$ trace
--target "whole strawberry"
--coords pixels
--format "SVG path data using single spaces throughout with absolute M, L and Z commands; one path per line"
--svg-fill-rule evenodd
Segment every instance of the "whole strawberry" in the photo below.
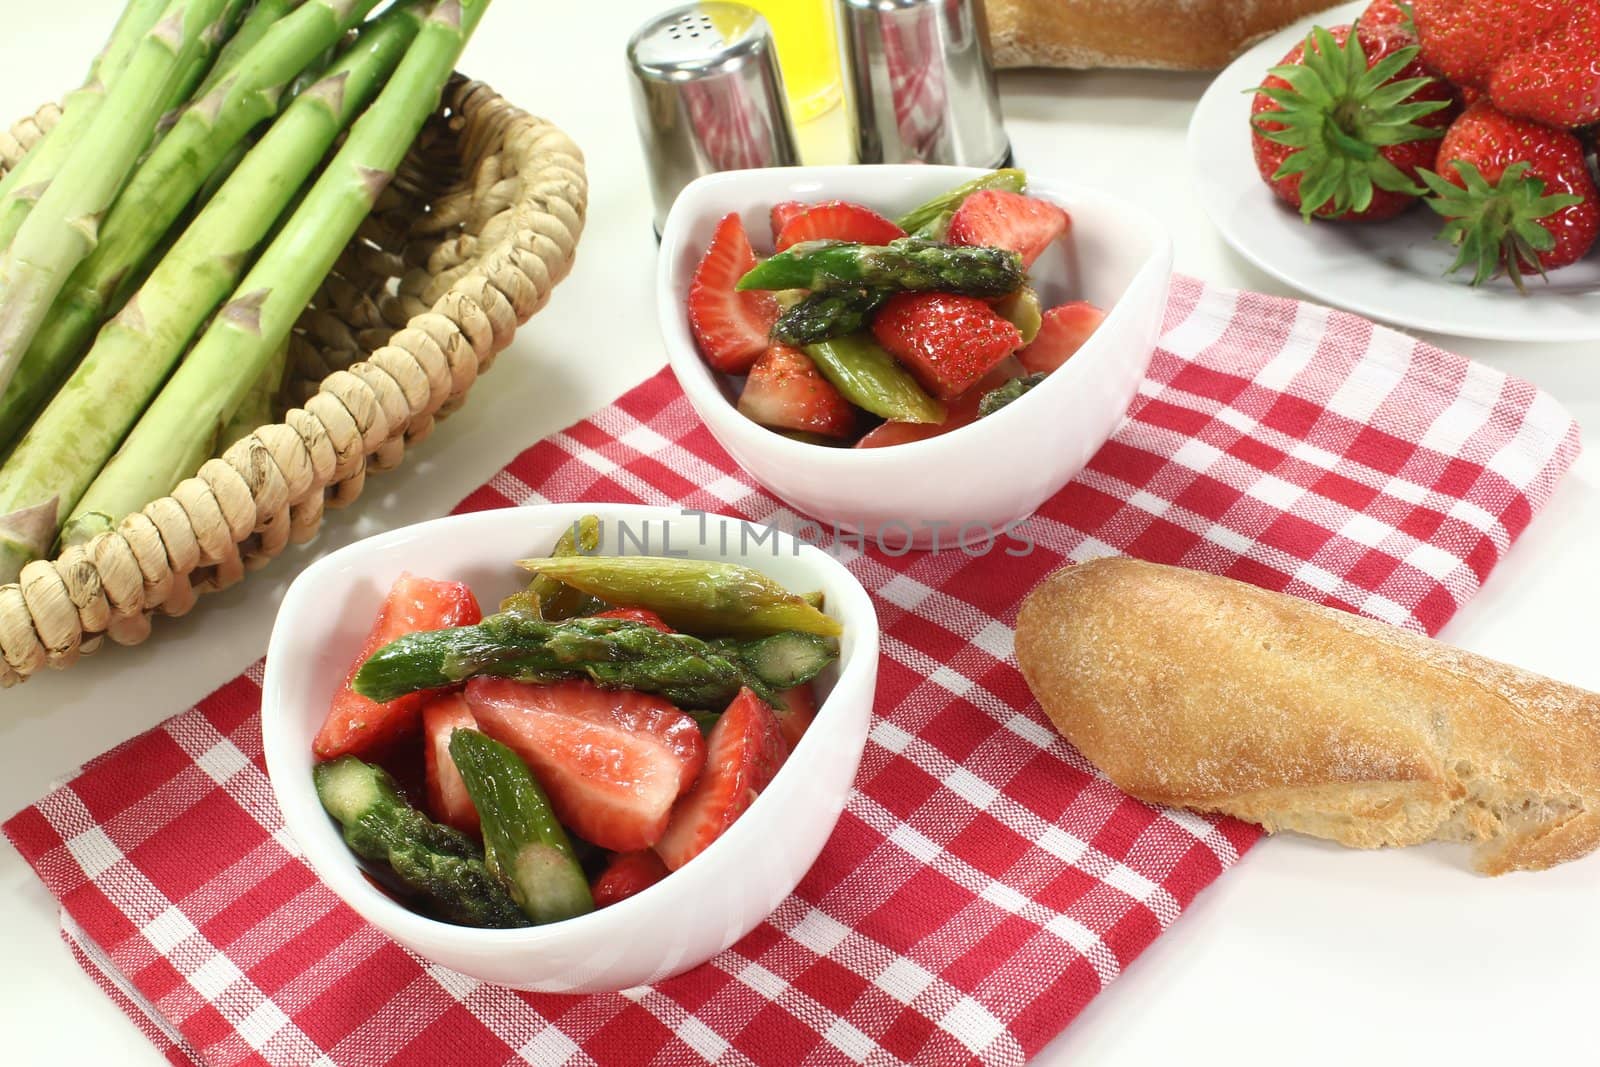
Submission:
M 1364 14 L 1356 27 L 1318 28 L 1273 68 L 1257 92 L 1252 105 L 1253 149 L 1259 172 L 1279 197 L 1299 209 L 1307 219 L 1372 220 L 1394 217 L 1408 207 L 1425 191 L 1418 182 L 1418 170 L 1434 164 L 1438 141 L 1450 120 L 1455 101 L 1449 85 L 1432 77 L 1417 61 L 1418 52 L 1406 22 L 1386 17 L 1382 1 L 1369 27 Z
M 1592 248 L 1600 231 L 1600 195 L 1586 165 L 1584 146 L 1573 133 L 1504 114 L 1483 99 L 1464 112 L 1450 128 L 1439 148 L 1438 173 L 1423 175 L 1434 195 L 1429 205 L 1449 220 L 1442 236 L 1459 246 L 1458 258 L 1450 270 L 1471 267 L 1475 286 L 1504 271 L 1521 290 L 1524 271 L 1543 272 L 1576 262 Z
M 1563 127 L 1575 127 L 1600 120 L 1600 0 L 1413 0 L 1413 13 L 1424 60 L 1459 86 L 1486 93 L 1497 108 L 1508 114 Z

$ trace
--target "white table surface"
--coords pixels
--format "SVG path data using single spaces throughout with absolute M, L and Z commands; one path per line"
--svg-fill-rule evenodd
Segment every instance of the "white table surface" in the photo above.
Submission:
M 1485 879 L 1468 872 L 1463 850 L 1441 847 L 1360 854 L 1300 838 L 1265 841 L 1214 886 L 1038 1059 L 1116 1067 L 1168 1062 L 1302 1065 L 1425 1061 L 1473 1064 L 1593 1062 L 1592 1011 L 1600 975 L 1600 855 L 1542 874 Z M 503 357 L 462 414 L 448 421 L 401 471 L 373 481 L 358 513 L 337 514 L 310 551 L 285 559 L 180 621 L 161 620 L 149 646 L 107 653 L 0 695 L 0 817 L 22 808 L 81 763 L 202 697 L 261 654 L 283 586 L 306 559 L 374 531 L 441 514 L 525 446 L 601 406 L 664 364 L 650 308 L 655 249 L 621 52 L 631 29 L 663 4 L 648 1 L 556 4 L 502 0 L 462 65 L 519 103 L 560 123 L 587 152 L 592 186 L 589 225 L 574 273 Z M 1183 146 L 1185 126 L 1206 77 L 1144 73 L 1005 74 L 1005 112 L 1020 163 L 1043 174 L 1113 189 L 1144 201 L 1172 227 L 1180 270 L 1224 283 L 1278 293 L 1283 290 L 1223 247 L 1189 194 Z M 1594 654 L 1594 606 L 1600 598 L 1600 465 L 1585 457 L 1477 599 L 1446 630 L 1448 640 L 1591 688 L 1600 688 L 1600 658 Z M 77 966 L 58 937 L 57 907 L 18 854 L 0 847 L 0 1021 L 8 1064 L 165 1062 Z M 20 115 L 76 81 L 123 0 L 68 0 L 35 6 L 7 32 L 0 69 L 0 114 Z M 1441 340 L 1441 344 L 1542 384 L 1584 424 L 1600 426 L 1600 345 L 1539 346 Z

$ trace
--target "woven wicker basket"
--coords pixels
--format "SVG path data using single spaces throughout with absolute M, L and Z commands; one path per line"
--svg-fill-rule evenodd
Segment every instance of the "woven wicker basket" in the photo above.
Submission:
M 484 85 L 457 78 L 384 195 L 295 329 L 280 422 L 257 429 L 159 500 L 86 545 L 25 567 L 18 583 L 0 587 L 0 685 L 11 686 L 46 667 L 64 668 L 102 643 L 136 644 L 149 636 L 152 614 L 182 615 L 192 607 L 198 594 L 226 588 L 277 556 L 288 545 L 313 538 L 326 508 L 347 505 L 361 494 L 367 472 L 389 469 L 465 398 L 465 393 L 569 270 L 585 218 L 587 186 L 581 152 L 560 130 L 509 105 Z M 0 136 L 0 163 L 9 168 L 60 116 L 52 106 Z

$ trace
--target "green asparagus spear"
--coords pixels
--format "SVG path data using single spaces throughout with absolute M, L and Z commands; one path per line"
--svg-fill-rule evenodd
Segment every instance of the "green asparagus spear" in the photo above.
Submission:
M 867 328 L 872 314 L 894 293 L 885 290 L 869 289 L 819 291 L 810 295 L 781 314 L 773 328 L 772 334 L 775 339 L 790 345 L 802 346 L 859 332 Z
M 156 24 L 145 34 L 83 134 L 19 228 L 0 266 L 0 390 L 8 383 L 72 270 L 94 249 L 97 240 L 95 223 L 110 207 L 148 141 L 168 94 L 178 86 L 195 57 L 211 50 L 213 27 L 227 24 L 228 16 L 243 7 L 243 0 L 170 0 Z
M 911 374 L 868 335 L 863 333 L 808 345 L 803 349 L 825 377 L 850 402 L 873 414 L 895 421 L 936 424 L 944 422 L 948 413 L 943 404 L 926 393 Z
M 379 96 L 354 125 L 345 142 L 288 223 L 257 262 L 87 492 L 71 519 L 73 542 L 109 528 L 192 474 L 214 449 L 215 438 L 284 339 L 361 224 L 437 105 L 464 46 L 487 10 L 490 0 L 438 0 L 411 48 Z
M 194 92 L 195 97 L 203 98 L 222 81 L 277 23 L 301 5 L 306 0 L 254 0 L 253 4 L 217 56 L 214 64 Z
M 389 773 L 349 755 L 314 767 L 314 784 L 324 809 L 341 825 L 346 843 L 361 859 L 389 865 L 401 882 L 445 918 L 464 925 L 504 928 L 530 925 L 502 879 L 489 871 L 475 843 L 459 832 L 433 822 L 406 801 Z
M 936 290 L 978 296 L 1000 296 L 1014 291 L 1024 283 L 1025 273 L 1020 255 L 1007 250 L 987 247 L 948 246 L 917 238 L 904 238 L 883 246 L 827 241 L 804 242 L 764 260 L 740 279 L 737 290 L 809 289 L 824 290 L 868 287 L 902 291 Z
M 261 243 L 345 125 L 371 101 L 416 36 L 422 20 L 413 8 L 401 8 L 373 22 L 318 84 L 302 93 L 262 138 L 165 257 L 124 312 L 103 327 L 93 348 L 54 396 L 0 470 L 0 581 L 12 581 L 25 563 L 48 552 L 63 518 L 68 514 L 166 380 L 194 333 L 236 284 L 253 249 Z M 91 521 L 80 533 L 86 538 L 102 527 Z
M 563 558 L 518 561 L 520 566 L 556 579 L 610 603 L 650 609 L 676 629 L 715 634 L 764 635 L 793 630 L 835 638 L 842 632 L 839 623 L 761 572 L 733 563 L 649 556 L 575 556 Z
M 1026 186 L 1026 173 L 1020 169 L 1008 168 L 993 171 L 934 198 L 900 217 L 896 222 L 907 234 L 942 241 L 950 217 L 965 199 L 973 193 L 990 189 L 998 189 L 1020 194 Z
M 987 417 L 1020 397 L 1042 382 L 1048 375 L 1045 371 L 1026 376 L 1014 378 L 987 393 L 980 399 L 978 413 L 980 417 Z
M 544 682 L 584 676 L 602 686 L 656 693 L 683 707 L 721 708 L 734 698 L 741 686 L 749 685 L 765 697 L 772 693 L 738 664 L 699 639 L 686 634 L 666 634 L 642 623 L 619 619 L 581 618 L 552 623 L 520 612 L 493 614 L 476 625 L 407 635 L 375 651 L 359 669 L 352 685 L 361 694 L 382 702 L 413 692 L 452 684 L 480 675 Z
M 714 642 L 712 646 L 734 659 L 771 691 L 780 692 L 808 682 L 838 657 L 838 647 L 832 640 L 815 635 L 791 631 L 752 641 L 740 642 L 726 640 Z
M 525 590 L 506 599 L 501 605 L 502 611 L 517 610 L 534 613 L 545 619 L 553 621 L 589 614 L 604 610 L 603 602 L 545 575 L 535 574 Z M 602 528 L 600 520 L 595 515 L 584 515 L 558 541 L 550 553 L 556 557 L 594 554 L 599 550 Z
M 59 122 L 0 182 L 0 250 L 8 247 L 36 200 L 57 173 L 104 103 L 107 91 L 123 73 L 132 54 L 164 10 L 167 0 L 131 0 L 120 18 L 104 51 L 95 59 L 85 83 L 66 97 Z
M 506 879 L 517 905 L 536 925 L 556 921 L 594 910 L 589 885 L 565 830 L 557 820 L 542 789 L 523 760 L 508 747 L 473 729 L 456 729 L 449 739 L 449 751 L 479 816 L 483 832 L 488 869 Z
M 1018 328 L 1024 345 L 1032 343 L 1042 326 L 1042 305 L 1035 289 L 1025 286 L 994 304 L 995 311 Z
M 289 102 L 288 85 L 363 17 L 379 0 L 311 0 L 271 27 L 223 80 L 186 110 L 137 170 L 98 229 L 98 242 L 90 255 L 73 271 L 21 363 L 14 381 L 21 389 L 8 389 L 4 416 L 0 416 L 0 448 L 9 443 L 9 433 L 47 402 L 51 391 L 68 373 L 110 313 L 123 306 L 154 264 L 151 254 L 206 181 L 255 127 Z

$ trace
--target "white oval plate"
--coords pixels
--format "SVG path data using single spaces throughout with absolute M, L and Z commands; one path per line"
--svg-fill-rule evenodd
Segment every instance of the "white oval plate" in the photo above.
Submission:
M 1457 275 L 1445 277 L 1454 253 L 1437 238 L 1440 218 L 1423 205 L 1390 222 L 1358 224 L 1304 224 L 1294 210 L 1275 198 L 1257 173 L 1251 151 L 1248 119 L 1252 98 L 1247 92 L 1315 25 L 1333 26 L 1351 21 L 1367 5 L 1354 2 L 1308 18 L 1260 42 L 1222 72 L 1203 95 L 1189 126 L 1188 146 L 1193 176 L 1202 206 L 1232 248 L 1267 273 L 1321 301 L 1400 326 L 1456 336 L 1496 340 L 1566 342 L 1600 339 L 1600 251 L 1579 263 L 1550 273 L 1548 282 L 1530 279 L 1526 298 L 1503 278 L 1475 290 Z

